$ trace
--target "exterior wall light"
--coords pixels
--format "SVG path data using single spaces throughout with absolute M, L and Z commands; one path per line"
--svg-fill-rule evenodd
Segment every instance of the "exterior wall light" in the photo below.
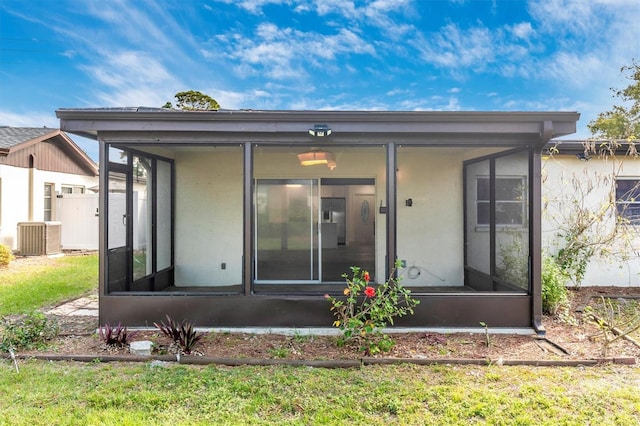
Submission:
M 591 158 L 588 154 L 584 153 L 578 153 L 580 154 L 576 154 L 576 156 L 579 160 L 584 161 L 589 161 Z
M 319 137 L 323 137 L 331 135 L 332 131 L 326 124 L 316 124 L 313 128 L 308 131 L 311 136 Z

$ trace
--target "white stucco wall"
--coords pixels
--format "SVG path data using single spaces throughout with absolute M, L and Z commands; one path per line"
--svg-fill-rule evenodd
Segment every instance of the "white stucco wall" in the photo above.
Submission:
M 572 155 L 557 155 L 543 160 L 543 203 L 546 207 L 543 212 L 543 247 L 554 255 L 562 245 L 562 239 L 557 236 L 567 226 L 562 223 L 570 219 L 567 213 L 571 209 L 571 204 L 577 202 L 596 210 L 602 208 L 603 204 L 609 201 L 612 177 L 616 174 L 620 177 L 640 178 L 640 159 L 627 158 L 622 162 L 610 159 L 606 160 L 594 156 L 589 162 L 581 161 Z M 626 260 L 596 256 L 588 266 L 584 280 L 578 285 L 587 286 L 640 286 L 640 259 L 634 256 Z M 640 251 L 640 229 L 634 227 L 632 242 L 636 250 Z M 614 220 L 612 215 L 606 223 L 597 228 L 603 234 L 610 230 Z M 622 244 L 612 244 L 611 251 L 620 251 Z
M 398 152 L 398 163 L 397 246 L 399 259 L 406 261 L 406 268 L 400 271 L 404 284 L 410 286 L 463 286 L 463 244 L 462 151 L 427 148 L 401 148 Z M 406 199 L 412 199 L 412 207 L 406 205 Z
M 28 207 L 29 203 L 28 194 L 29 170 L 25 168 L 11 167 L 13 166 L 0 165 L 0 244 L 4 244 L 13 250 L 17 250 L 17 222 L 28 221 Z
M 4 165 L 0 165 L 0 221 L 0 243 L 8 246 L 15 250 L 17 249 L 17 223 L 22 222 L 44 220 L 44 186 L 46 182 L 54 185 L 54 198 L 61 190 L 62 186 L 84 186 L 86 189 L 98 185 L 98 177 L 94 177 L 33 169 L 33 187 L 32 191 L 33 201 L 33 217 L 29 219 L 29 173 L 30 169 Z M 55 197 L 52 201 L 52 221 L 58 221 Z
M 175 286 L 209 286 L 238 284 L 242 282 L 243 227 L 242 178 L 242 148 L 232 148 L 214 148 L 177 151 L 175 158 L 176 175 L 175 212 Z M 226 268 L 222 270 L 221 263 L 226 263 Z

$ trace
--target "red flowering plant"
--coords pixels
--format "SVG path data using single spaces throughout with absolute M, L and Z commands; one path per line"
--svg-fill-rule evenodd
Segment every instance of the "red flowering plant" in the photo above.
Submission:
M 399 278 L 394 278 L 395 272 L 400 265 L 397 262 L 390 279 L 376 287 L 370 281 L 369 272 L 357 267 L 351 267 L 351 277 L 346 273 L 342 275 L 346 281 L 346 286 L 343 292 L 344 297 L 334 297 L 326 294 L 325 298 L 331 303 L 331 310 L 336 318 L 333 325 L 341 330 L 342 334 L 338 340 L 339 345 L 350 343 L 360 344 L 359 349 L 370 355 L 390 350 L 394 343 L 382 330 L 389 325 L 393 325 L 395 317 L 399 317 L 409 314 L 413 314 L 413 308 L 420 302 L 410 297 L 410 291 L 401 285 Z

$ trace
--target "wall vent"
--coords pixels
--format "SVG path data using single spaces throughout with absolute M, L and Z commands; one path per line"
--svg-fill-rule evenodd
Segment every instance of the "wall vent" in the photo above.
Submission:
M 61 237 L 61 222 L 20 222 L 18 225 L 18 251 L 21 256 L 36 256 L 53 254 L 62 252 Z

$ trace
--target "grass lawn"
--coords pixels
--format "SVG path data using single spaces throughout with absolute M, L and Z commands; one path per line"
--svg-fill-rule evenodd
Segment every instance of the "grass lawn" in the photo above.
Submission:
M 10 362 L 0 362 L 0 424 L 21 425 L 75 424 L 126 425 L 150 425 L 331 424 L 420 425 L 424 424 L 575 425 L 635 425 L 640 423 L 640 370 L 631 367 L 561 368 L 449 366 L 373 366 L 360 369 L 336 370 L 293 367 L 210 367 L 167 365 L 154 367 L 149 364 L 84 364 L 57 362 L 23 361 L 17 374 Z
M 369 366 L 358 369 L 336 370 L 286 366 L 250 367 L 197 366 L 143 363 L 86 364 L 69 362 L 19 361 L 17 372 L 9 359 L 0 359 L 0 425 L 236 425 L 253 424 L 446 425 L 490 424 L 495 425 L 640 425 L 640 368 L 616 365 L 588 368 L 445 366 Z M 49 266 L 0 271 L 0 316 L 30 311 L 95 289 L 97 284 L 97 255 L 54 259 Z
M 33 266 L 25 268 L 14 269 L 10 267 L 0 269 L 0 318 L 6 315 L 24 313 L 73 297 L 78 296 L 98 287 L 98 258 L 97 254 L 83 256 L 67 256 L 53 259 L 45 265 Z

